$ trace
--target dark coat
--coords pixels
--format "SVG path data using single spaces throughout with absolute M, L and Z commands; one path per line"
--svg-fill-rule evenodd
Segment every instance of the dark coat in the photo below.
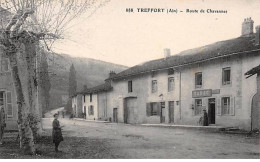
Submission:
M 208 116 L 206 111 L 204 111 L 203 118 L 203 126 L 208 126 L 209 125 L 208 122 Z
M 57 119 L 54 119 L 54 120 L 52 124 L 53 128 L 52 133 L 53 143 L 58 143 L 62 141 L 63 141 L 62 131 L 61 130 L 59 122 Z

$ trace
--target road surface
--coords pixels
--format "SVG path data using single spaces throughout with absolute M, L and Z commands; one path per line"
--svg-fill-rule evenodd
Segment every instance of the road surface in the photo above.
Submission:
M 162 128 L 154 127 L 136 126 L 119 123 L 102 123 L 63 119 L 59 119 L 61 124 L 64 125 L 63 132 L 64 136 L 83 137 L 89 137 L 87 138 L 103 141 L 108 141 L 109 145 L 109 151 L 114 157 L 125 158 L 161 158 L 165 159 L 170 158 L 186 159 L 197 158 L 248 158 L 260 159 L 260 152 L 259 137 L 248 137 L 245 135 L 239 135 L 211 132 L 200 130 L 195 130 L 175 128 Z M 43 121 L 43 126 L 45 130 L 50 132 L 53 118 L 45 118 Z

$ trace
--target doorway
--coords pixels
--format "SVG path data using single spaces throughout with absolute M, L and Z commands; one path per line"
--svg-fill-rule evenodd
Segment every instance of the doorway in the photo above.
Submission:
M 160 119 L 160 123 L 165 123 L 165 102 L 161 102 L 160 106 L 161 104 L 161 110 Z
M 169 101 L 169 123 L 174 123 L 174 101 Z
M 215 111 L 215 98 L 211 98 L 209 99 L 208 100 L 208 114 L 209 124 L 215 124 L 215 114 L 216 116 Z
M 115 108 L 113 110 L 113 122 L 117 123 L 118 121 L 118 110 L 119 109 Z
M 132 124 L 136 124 L 137 122 L 137 98 L 135 97 L 128 97 L 130 98 L 125 98 L 124 113 L 124 123 Z

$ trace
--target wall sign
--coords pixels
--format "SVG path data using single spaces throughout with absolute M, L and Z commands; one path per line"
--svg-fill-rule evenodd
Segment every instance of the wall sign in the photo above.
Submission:
M 211 89 L 208 89 L 204 90 L 198 90 L 192 91 L 192 98 L 196 98 L 207 97 L 211 97 L 212 95 L 212 90 Z

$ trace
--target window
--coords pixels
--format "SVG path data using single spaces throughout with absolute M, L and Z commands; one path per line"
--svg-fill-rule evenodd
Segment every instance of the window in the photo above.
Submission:
M 92 105 L 88 107 L 88 114 L 90 115 L 94 115 L 94 106 Z
M 132 85 L 132 81 L 128 81 L 128 92 L 133 92 Z
M 173 75 L 174 73 L 174 69 L 170 68 L 169 70 L 168 68 L 168 75 Z
M 155 116 L 159 114 L 158 111 L 158 109 L 159 103 L 153 102 L 152 103 L 148 103 L 145 105 L 147 105 L 146 109 L 146 113 L 148 117 L 151 116 Z
M 202 99 L 195 99 L 195 115 L 198 115 L 202 114 L 202 110 L 203 112 L 202 107 Z
M 151 103 L 151 115 L 154 116 L 158 115 L 158 108 L 157 104 L 159 103 Z
M 1 72 L 5 72 L 9 71 L 9 64 L 8 59 L 2 59 L 1 62 Z
M 153 93 L 157 92 L 157 80 L 152 80 L 152 93 Z
M 168 90 L 169 92 L 174 90 L 174 77 L 170 77 L 169 79 L 168 77 Z
M 202 86 L 202 74 L 203 73 L 199 72 L 195 74 L 195 88 L 201 88 Z
M 7 106 L 6 104 L 7 108 L 7 117 L 13 117 L 13 113 L 12 102 L 11 95 L 12 97 L 11 92 L 6 92 L 6 102 Z
M 230 114 L 230 97 L 222 97 L 221 105 L 222 109 L 222 111 L 221 109 L 222 114 L 226 115 L 224 114 Z
M 86 106 L 84 106 L 83 112 L 85 115 L 86 111 Z
M 85 104 L 85 94 L 83 97 L 84 102 Z
M 92 102 L 92 92 L 90 95 L 90 102 Z
M 230 67 L 226 67 L 228 68 L 223 68 L 222 73 L 222 85 L 227 85 L 231 84 L 231 71 Z

